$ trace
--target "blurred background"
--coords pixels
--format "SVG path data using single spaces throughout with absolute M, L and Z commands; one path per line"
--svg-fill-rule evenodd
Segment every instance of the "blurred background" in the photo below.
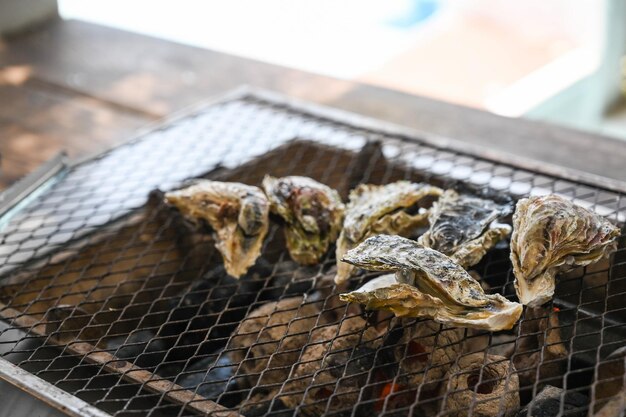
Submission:
M 626 48 L 626 9 L 623 0 L 403 0 L 328 0 L 306 1 L 283 0 L 208 2 L 188 0 L 86 0 L 57 0 L 62 18 L 80 19 L 191 45 L 220 51 L 339 78 L 354 80 L 465 105 L 512 117 L 527 116 L 585 129 L 626 137 L 626 116 L 620 113 L 623 71 L 622 57 Z
M 435 134 L 531 158 L 622 179 L 621 159 L 610 168 L 588 162 L 580 149 L 596 141 L 597 134 L 626 140 L 626 109 L 624 97 L 626 73 L 626 2 L 622 0 L 243 0 L 215 1 L 179 0 L 0 0 L 0 191 L 64 149 L 73 158 L 102 151 L 135 135 L 136 130 L 185 108 L 245 83 Z M 549 147 L 576 145 L 569 154 L 548 152 L 525 142 L 551 140 Z M 547 124 L 577 129 L 553 131 Z M 609 145 L 613 160 L 621 158 Z M 540 122 L 529 125 L 525 118 Z

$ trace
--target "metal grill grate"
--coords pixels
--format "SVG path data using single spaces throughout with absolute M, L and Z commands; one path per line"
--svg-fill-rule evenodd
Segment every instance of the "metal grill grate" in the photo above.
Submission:
M 596 412 L 624 387 L 624 356 L 618 353 L 626 344 L 626 252 L 622 235 L 618 251 L 607 261 L 560 276 L 555 301 L 541 310 L 527 310 L 512 332 L 457 331 L 426 321 L 400 321 L 338 302 L 332 282 L 334 258 L 330 253 L 316 267 L 299 267 L 288 260 L 280 227 L 273 223 L 263 253 L 263 259 L 247 277 L 239 281 L 226 276 L 207 236 L 190 229 L 175 211 L 163 205 L 161 191 L 178 187 L 186 180 L 199 177 L 259 184 L 264 175 L 307 175 L 337 189 L 345 199 L 350 188 L 361 182 L 382 184 L 402 178 L 443 186 L 485 187 L 517 197 L 533 194 L 558 193 L 623 224 L 626 202 L 620 190 L 535 172 L 470 154 L 444 141 L 410 137 L 379 126 L 253 94 L 231 97 L 168 124 L 99 157 L 67 167 L 3 216 L 0 251 L 0 326 L 0 356 L 113 416 L 254 415 L 366 416 L 503 415 L 514 380 L 519 380 L 521 406 L 532 405 L 546 384 L 563 390 L 545 391 L 559 415 L 578 416 Z M 515 297 L 507 247 L 497 247 L 475 269 L 487 291 Z M 236 333 L 238 325 L 255 309 L 265 308 L 265 317 L 245 320 L 253 331 Z M 364 283 L 373 273 L 350 279 L 351 288 Z

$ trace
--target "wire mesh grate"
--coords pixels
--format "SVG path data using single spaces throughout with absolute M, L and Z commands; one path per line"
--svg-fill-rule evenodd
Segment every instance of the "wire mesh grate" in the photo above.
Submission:
M 541 309 L 527 310 L 513 331 L 495 333 L 445 327 L 428 320 L 400 320 L 339 302 L 333 282 L 335 259 L 331 252 L 316 266 L 300 267 L 288 258 L 280 225 L 272 224 L 260 262 L 240 281 L 227 276 L 207 234 L 189 227 L 176 211 L 163 204 L 162 192 L 199 177 L 258 185 L 265 174 L 310 176 L 337 189 L 344 199 L 357 183 L 387 183 L 401 178 L 449 187 L 488 188 L 515 197 L 558 192 L 622 225 L 626 209 L 623 194 L 541 174 L 442 148 L 373 128 L 366 128 L 251 95 L 219 102 L 96 158 L 72 167 L 8 221 L 0 236 L 0 317 L 0 356 L 114 416 L 167 416 L 208 415 L 337 416 L 534 415 L 533 404 L 551 405 L 554 415 L 580 416 L 596 412 L 624 388 L 626 253 L 623 235 L 611 259 L 561 275 L 554 301 Z M 474 269 L 486 291 L 515 297 L 507 244 L 494 248 Z M 352 289 L 375 275 L 368 273 L 350 279 Z

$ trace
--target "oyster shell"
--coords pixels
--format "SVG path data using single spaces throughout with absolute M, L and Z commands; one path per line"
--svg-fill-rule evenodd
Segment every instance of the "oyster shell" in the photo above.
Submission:
M 467 268 L 478 263 L 491 247 L 511 233 L 511 227 L 505 224 L 497 223 L 497 219 L 510 214 L 511 206 L 498 204 L 493 201 L 467 195 L 461 195 L 453 190 L 446 190 L 438 201 L 434 203 L 429 215 L 430 229 L 417 240 L 423 245 L 436 250 L 448 256 L 463 267 Z
M 166 201 L 179 209 L 184 216 L 194 221 L 206 221 L 214 231 L 213 235 L 216 247 L 222 255 L 226 271 L 233 277 L 240 277 L 253 265 L 260 254 L 263 242 L 269 228 L 269 202 L 260 188 L 239 183 L 202 180 L 186 188 L 164 194 Z
M 337 274 L 334 281 L 338 284 L 345 282 L 353 272 L 354 267 L 341 261 L 342 256 L 348 251 L 370 236 L 383 233 L 388 234 L 406 235 L 417 227 L 426 225 L 429 211 L 419 208 L 419 204 L 427 197 L 438 197 L 444 192 L 439 188 L 424 184 L 405 181 L 398 181 L 383 186 L 379 185 L 361 184 L 351 191 L 346 209 L 344 224 L 337 243 L 336 253 L 337 265 Z
M 522 305 L 509 301 L 499 294 L 487 295 L 477 281 L 473 278 L 459 265 L 446 256 L 432 249 L 426 248 L 411 240 L 397 236 L 378 235 L 370 238 L 344 256 L 344 261 L 365 269 L 379 271 L 394 271 L 395 275 L 386 275 L 373 279 L 355 291 L 339 295 L 342 301 L 363 303 L 367 308 L 391 311 L 398 317 L 427 317 L 444 324 L 495 331 L 513 328 L 522 313 Z
M 266 176 L 263 181 L 263 187 L 271 206 L 271 211 L 282 217 L 286 221 L 285 235 L 288 249 L 292 259 L 301 264 L 308 265 L 317 264 L 328 249 L 331 243 L 337 239 L 343 223 L 344 206 L 337 191 L 308 177 L 292 176 L 277 178 Z
M 620 235 L 619 229 L 604 218 L 555 194 L 519 200 L 513 218 L 513 231 L 511 241 L 511 258 L 515 279 L 516 292 L 522 304 L 534 306 L 543 304 L 552 298 L 555 290 L 555 276 L 558 272 L 567 270 L 577 266 L 584 266 L 596 262 L 613 251 L 616 247 L 615 239 Z

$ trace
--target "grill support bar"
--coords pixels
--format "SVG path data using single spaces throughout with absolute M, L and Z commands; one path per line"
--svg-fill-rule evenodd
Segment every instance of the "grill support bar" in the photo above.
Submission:
M 568 186 L 587 185 L 601 191 L 614 190 L 622 193 L 626 191 L 626 183 L 576 172 L 568 169 L 544 164 L 534 161 L 520 160 L 511 155 L 505 156 L 450 139 L 430 135 L 365 118 L 360 116 L 312 104 L 295 101 L 286 97 L 248 88 L 216 101 L 222 103 L 238 99 L 245 99 L 261 105 L 269 104 L 274 107 L 295 110 L 307 116 L 330 120 L 340 127 L 336 129 L 359 128 L 365 129 L 374 134 L 382 133 L 390 136 L 390 140 L 395 143 L 402 142 L 398 147 L 407 147 L 412 142 L 442 153 L 448 151 L 460 153 L 456 156 L 474 156 L 477 160 L 494 161 L 506 167 L 524 169 L 530 172 L 551 176 L 554 181 L 562 179 L 575 182 Z M 144 389 L 160 396 L 159 401 L 166 400 L 183 406 L 188 410 L 201 415 L 240 416 L 235 412 L 225 408 L 193 392 L 171 382 L 164 376 L 158 376 L 142 368 L 133 365 L 128 361 L 119 359 L 107 351 L 103 351 L 93 343 L 77 341 L 68 343 L 58 339 L 45 328 L 45 321 L 15 309 L 12 302 L 6 301 L 11 307 L 0 303 L 0 319 L 5 320 L 14 328 L 29 332 L 53 345 L 57 345 L 110 373 L 115 374 L 126 380 L 139 385 Z M 43 172 L 44 176 L 35 176 L 32 188 L 27 181 L 15 188 L 21 192 L 13 201 L 17 204 L 8 208 L 8 216 L 27 205 L 37 195 L 43 193 L 52 182 L 61 177 L 68 168 L 70 172 L 84 163 L 97 162 L 97 158 L 106 158 L 106 152 L 91 159 L 53 165 L 51 170 L 47 170 L 43 167 L 37 172 Z M 139 256 L 152 256 L 158 252 L 169 253 L 169 250 L 156 248 L 151 244 L 139 245 L 142 252 Z M 587 303 L 582 303 L 584 299 L 580 298 L 566 310 L 582 312 Z M 571 340 L 592 334 L 581 330 L 582 326 L 574 326 L 574 332 Z M 38 391 L 32 391 L 30 384 L 26 384 L 22 389 L 36 396 L 43 395 Z M 599 207 L 606 202 L 605 197 L 598 197 L 592 203 Z M 136 264 L 132 266 L 125 265 L 123 270 L 129 272 L 141 268 Z M 45 265 L 58 263 L 60 259 L 45 258 Z M 123 256 L 114 259 L 128 263 L 136 255 L 129 255 L 128 260 Z M 105 226 L 110 233 L 111 225 L 122 217 L 115 217 Z M 66 402 L 54 400 L 57 408 L 66 406 Z M 153 272 L 157 271 L 162 265 L 162 261 L 156 261 Z M 392 172 L 392 168 L 386 167 L 383 179 Z M 404 168 L 407 176 L 415 168 Z M 578 198 L 585 203 L 585 198 L 575 194 L 573 198 Z M 20 267 L 25 265 L 25 261 L 21 261 L 14 264 Z M 617 213 L 623 209 L 618 200 Z M 68 282 L 64 281 L 57 283 L 60 288 Z M 198 111 L 193 111 L 185 114 L 192 115 Z M 0 195 L 0 206 L 4 196 Z M 74 235 L 83 239 L 84 235 Z M 567 374 L 564 381 L 569 382 Z M 141 141 L 142 137 L 138 136 L 137 141 Z M 621 292 L 618 288 L 613 292 Z M 60 256 L 70 256 L 69 253 Z M 86 278 L 81 274 L 81 280 Z M 111 287 L 109 282 L 105 287 Z M 62 273 L 69 272 L 64 269 Z M 96 414 L 104 416 L 109 414 Z M 79 415 L 86 414 L 82 411 Z
M 125 379 L 131 382 L 142 384 L 142 388 L 152 392 L 165 395 L 172 401 L 200 415 L 209 415 L 223 417 L 242 417 L 241 415 L 178 385 L 156 375 L 144 369 L 133 365 L 127 361 L 118 359 L 108 352 L 99 350 L 91 344 L 86 342 L 78 342 L 67 344 L 57 341 L 55 337 L 47 335 L 44 325 L 33 317 L 8 307 L 0 302 L 0 317 L 8 322 L 11 326 L 45 338 L 47 342 L 62 345 L 71 353 L 81 356 L 88 362 L 100 365 L 108 372 L 121 375 Z M 30 394 L 47 402 L 63 411 L 66 403 L 53 395 L 48 396 L 48 392 L 39 386 L 28 383 L 24 376 L 36 379 L 69 397 L 95 410 L 101 414 L 90 414 L 80 413 L 67 415 L 79 417 L 105 417 L 109 415 L 31 374 L 0 358 L 0 377 L 12 383 Z M 1 363 L 18 370 L 20 374 L 10 374 L 6 377 Z
M 46 186 L 51 185 L 68 167 L 67 160 L 67 156 L 64 151 L 57 155 L 43 164 L 34 171 L 4 191 L 0 193 L 0 230 L 4 224 L 10 220 L 11 214 L 18 210 L 20 206 L 26 205 L 30 200 L 46 190 Z
M 110 417 L 109 414 L 93 406 L 57 387 L 22 369 L 0 357 L 0 378 L 23 391 L 35 397 L 50 406 L 71 417 Z

